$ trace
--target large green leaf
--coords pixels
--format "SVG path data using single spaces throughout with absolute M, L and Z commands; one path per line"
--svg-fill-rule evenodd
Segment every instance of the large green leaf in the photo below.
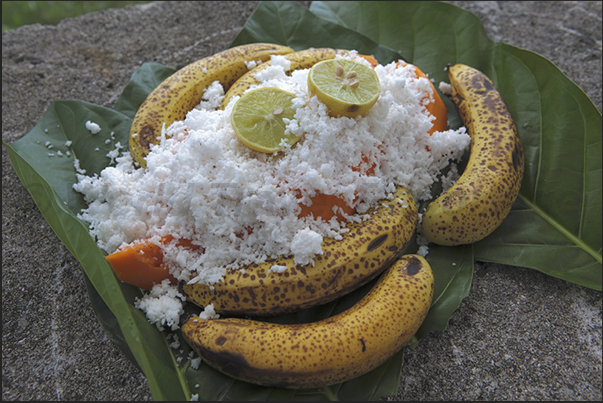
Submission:
M 134 287 L 125 285 L 118 281 L 93 238 L 89 234 L 87 225 L 76 217 L 83 205 L 82 198 L 70 188 L 75 181 L 74 156 L 86 156 L 80 163 L 91 173 L 98 172 L 109 160 L 103 151 L 106 140 L 111 140 L 111 132 L 117 138 L 123 139 L 124 126 L 129 128 L 129 119 L 119 112 L 80 101 L 54 101 L 38 124 L 23 138 L 12 144 L 8 144 L 3 141 L 14 169 L 49 224 L 60 239 L 81 264 L 90 283 L 94 285 L 95 293 L 90 295 L 96 312 L 102 318 L 101 323 L 110 336 L 126 353 L 128 357 L 134 357 L 137 365 L 144 372 L 154 396 L 162 399 L 179 400 L 187 397 L 188 388 L 183 375 L 175 365 L 173 354 L 166 346 L 165 338 L 150 325 L 143 314 L 132 306 L 134 296 L 141 292 Z M 84 126 L 88 119 L 100 124 L 105 130 L 93 136 Z M 180 384 L 181 388 L 173 389 L 172 384 Z
M 392 60 L 400 58 L 400 55 L 391 49 L 357 32 L 329 21 L 318 18 L 307 9 L 296 2 L 262 2 L 250 17 L 241 31 L 231 44 L 233 46 L 256 42 L 267 42 L 276 43 L 288 46 L 296 50 L 302 50 L 311 47 L 326 47 L 342 49 L 354 49 L 365 54 L 372 54 L 380 60 Z
M 463 299 L 469 295 L 473 274 L 474 261 L 472 245 L 459 246 L 454 248 L 435 245 L 430 247 L 430 251 L 427 257 L 434 273 L 434 295 L 431 308 L 415 337 L 415 341 L 410 345 L 414 345 L 424 336 L 435 331 L 445 331 L 448 323 L 453 313 L 460 305 Z
M 475 245 L 476 259 L 532 268 L 547 274 L 595 289 L 601 290 L 602 191 L 601 160 L 601 115 L 580 88 L 570 81 L 550 62 L 537 54 L 500 43 L 494 61 L 498 86 L 516 119 L 526 154 L 526 169 L 519 198 L 503 225 L 489 237 Z
M 530 267 L 594 288 L 601 286 L 601 116 L 584 94 L 549 62 L 537 55 L 489 40 L 475 15 L 446 4 L 423 2 L 313 2 L 310 11 L 295 2 L 261 2 L 232 45 L 261 41 L 286 44 L 296 49 L 321 46 L 359 50 L 386 62 L 402 57 L 418 65 L 437 80 L 445 80 L 443 65 L 460 61 L 481 69 L 494 79 L 517 119 L 526 151 L 526 174 L 521 195 L 511 214 L 494 234 L 478 244 L 454 248 L 431 246 L 428 256 L 436 280 L 433 305 L 412 345 L 428 332 L 445 330 L 450 316 L 469 292 L 475 259 Z M 192 369 L 188 346 L 182 342 L 177 351 L 168 345 L 173 336 L 157 331 L 132 304 L 141 291 L 117 281 L 103 254 L 76 215 L 86 204 L 72 188 L 77 176 L 73 164 L 76 156 L 87 175 L 97 174 L 112 162 L 106 155 L 119 142 L 126 148 L 132 118 L 147 94 L 175 70 L 149 62 L 135 72 L 113 110 L 80 101 L 54 101 L 36 128 L 12 145 L 4 143 L 17 174 L 60 239 L 81 263 L 87 277 L 91 301 L 101 324 L 109 336 L 145 374 L 154 398 L 158 400 L 184 400 L 198 393 L 200 400 L 374 400 L 397 392 L 403 351 L 382 366 L 360 378 L 327 388 L 297 391 L 260 387 L 234 380 L 202 364 L 198 369 Z M 325 306 L 267 320 L 293 322 L 317 320 L 345 309 L 361 298 L 373 284 L 368 284 L 355 292 Z M 101 132 L 93 136 L 84 126 L 88 119 L 101 125 Z M 450 102 L 446 99 L 453 127 L 461 123 Z M 555 155 L 562 154 L 573 160 L 564 166 L 555 162 Z M 414 241 L 407 249 L 407 254 L 416 251 L 418 246 Z M 574 137 L 567 139 L 567 127 L 572 127 Z M 573 265 L 558 264 L 572 260 Z
M 438 82 L 446 78 L 444 67 L 451 62 L 451 57 L 489 73 L 485 68 L 491 63 L 489 59 L 494 43 L 487 35 L 481 21 L 473 14 L 447 3 L 414 1 L 384 1 L 362 2 L 355 1 L 333 2 L 313 1 L 309 10 L 319 17 L 361 33 L 376 42 L 401 54 L 406 61 L 416 64 Z M 382 64 L 391 61 L 386 59 L 378 59 Z

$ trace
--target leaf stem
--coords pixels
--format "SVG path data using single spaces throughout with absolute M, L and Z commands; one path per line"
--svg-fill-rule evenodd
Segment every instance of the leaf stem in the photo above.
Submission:
M 524 203 L 537 214 L 580 248 L 586 252 L 594 258 L 600 265 L 602 262 L 602 257 L 600 253 L 599 253 L 587 244 L 584 241 L 561 225 L 549 215 L 539 206 L 526 197 L 521 194 L 520 193 L 519 197 L 522 201 Z

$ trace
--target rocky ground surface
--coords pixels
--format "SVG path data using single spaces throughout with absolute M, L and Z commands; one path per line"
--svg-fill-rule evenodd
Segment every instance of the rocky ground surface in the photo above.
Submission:
M 526 269 L 477 262 L 471 292 L 453 316 L 446 332 L 430 334 L 414 349 L 406 350 L 399 394 L 390 400 L 601 400 L 601 293 Z M 3 400 L 152 400 L 145 377 L 108 338 L 97 321 L 89 302 L 81 266 L 54 234 L 14 172 L 4 147 L 2 151 L 2 372 Z M 258 3 L 252 2 L 156 2 L 151 4 L 95 13 L 61 22 L 58 26 L 28 26 L 2 33 L 2 138 L 9 143 L 23 136 L 39 121 L 52 99 L 79 99 L 111 108 L 135 69 L 143 62 L 153 61 L 177 68 L 228 47 Z M 455 1 L 455 4 L 480 16 L 491 38 L 537 52 L 554 62 L 572 80 L 580 86 L 601 111 L 601 2 L 499 2 Z

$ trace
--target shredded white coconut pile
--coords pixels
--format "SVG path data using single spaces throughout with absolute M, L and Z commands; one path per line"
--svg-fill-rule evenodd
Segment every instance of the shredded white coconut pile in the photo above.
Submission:
M 423 103 L 426 93 L 431 93 L 430 82 L 424 78 L 417 78 L 411 65 L 396 68 L 395 63 L 375 68 L 382 87 L 379 99 L 366 116 L 354 118 L 330 118 L 326 106 L 307 93 L 308 70 L 297 70 L 290 76 L 284 74 L 290 63 L 282 56 L 272 56 L 272 65 L 257 75 L 262 87 L 277 87 L 295 94 L 295 118 L 288 122 L 287 130 L 301 137 L 299 142 L 274 155 L 253 152 L 239 141 L 230 123 L 230 113 L 238 97 L 234 97 L 224 110 L 215 110 L 225 96 L 222 87 L 216 82 L 206 90 L 203 101 L 181 122 L 176 122 L 163 131 L 160 143 L 152 147 L 147 159 L 147 169 L 136 169 L 128 151 L 115 159 L 116 164 L 91 177 L 80 174 L 74 188 L 83 194 L 89 205 L 79 216 L 90 224 L 90 231 L 102 249 L 109 253 L 136 240 L 156 240 L 169 235 L 190 240 L 204 249 L 203 253 L 171 244 L 165 247 L 164 258 L 176 279 L 213 284 L 228 270 L 280 256 L 294 256 L 296 264 L 309 264 L 321 250 L 323 237 L 342 237 L 344 224 L 298 217 L 300 201 L 307 204 L 316 193 L 339 195 L 360 214 L 348 219 L 362 221 L 364 212 L 379 200 L 391 194 L 397 185 L 408 187 L 417 202 L 430 198 L 430 190 L 440 171 L 462 156 L 471 141 L 464 128 L 427 134 L 432 125 Z M 150 312 L 143 299 L 139 304 L 140 308 Z M 173 326 L 176 322 L 166 319 L 164 325 Z M 376 167 L 370 176 L 365 173 L 372 166 Z M 278 266 L 273 271 L 285 271 L 286 267 Z M 350 57 L 366 63 L 352 53 Z
M 154 285 L 150 292 L 144 298 L 136 300 L 134 306 L 139 309 L 146 312 L 147 318 L 161 330 L 166 326 L 172 330 L 179 328 L 179 323 L 180 315 L 184 312 L 182 303 L 186 300 L 184 296 L 179 293 L 176 287 L 171 286 L 169 280 L 165 279 L 162 283 Z
M 322 245 L 323 237 L 318 233 L 309 229 L 302 229 L 295 234 L 291 242 L 291 251 L 294 256 L 294 263 L 297 264 L 305 265 L 313 263 L 313 257 L 318 254 L 322 254 Z

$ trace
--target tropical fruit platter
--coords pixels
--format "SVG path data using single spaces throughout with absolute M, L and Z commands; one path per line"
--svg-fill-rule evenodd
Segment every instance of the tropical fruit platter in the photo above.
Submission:
M 7 147 L 12 162 L 54 231 L 80 262 L 89 281 L 89 294 L 103 328 L 145 375 L 156 400 L 309 399 L 377 399 L 397 392 L 404 349 L 416 346 L 428 333 L 446 330 L 448 320 L 468 293 L 475 259 L 528 268 L 601 291 L 601 115 L 586 96 L 545 58 L 489 39 L 475 16 L 448 4 L 392 2 L 382 4 L 433 30 L 450 29 L 461 49 L 429 51 L 430 41 L 389 42 L 370 39 L 370 32 L 348 28 L 341 20 L 360 17 L 366 4 L 352 2 L 357 13 L 344 12 L 336 3 L 313 2 L 309 10 L 296 3 L 262 2 L 228 49 L 220 50 L 176 70 L 156 63 L 144 63 L 134 74 L 113 109 L 78 101 L 54 101 L 42 120 L 27 136 Z M 563 128 L 571 127 L 600 150 L 568 170 L 537 146 L 545 141 L 562 146 L 569 141 Z M 269 31 L 299 20 L 317 32 L 289 32 L 284 38 Z M 432 17 L 446 12 L 473 21 L 459 28 Z M 575 95 L 562 100 L 549 94 L 551 80 Z M 556 238 L 547 248 L 532 249 L 534 233 Z M 394 37 L 405 38 L 413 27 L 390 25 Z M 546 131 L 534 120 L 564 119 Z M 555 203 L 562 199 L 575 208 L 569 211 Z M 261 22 L 282 20 L 269 29 Z M 579 109 L 581 117 L 560 112 Z M 559 178 L 570 169 L 576 178 Z M 48 142 L 57 142 L 50 154 Z

